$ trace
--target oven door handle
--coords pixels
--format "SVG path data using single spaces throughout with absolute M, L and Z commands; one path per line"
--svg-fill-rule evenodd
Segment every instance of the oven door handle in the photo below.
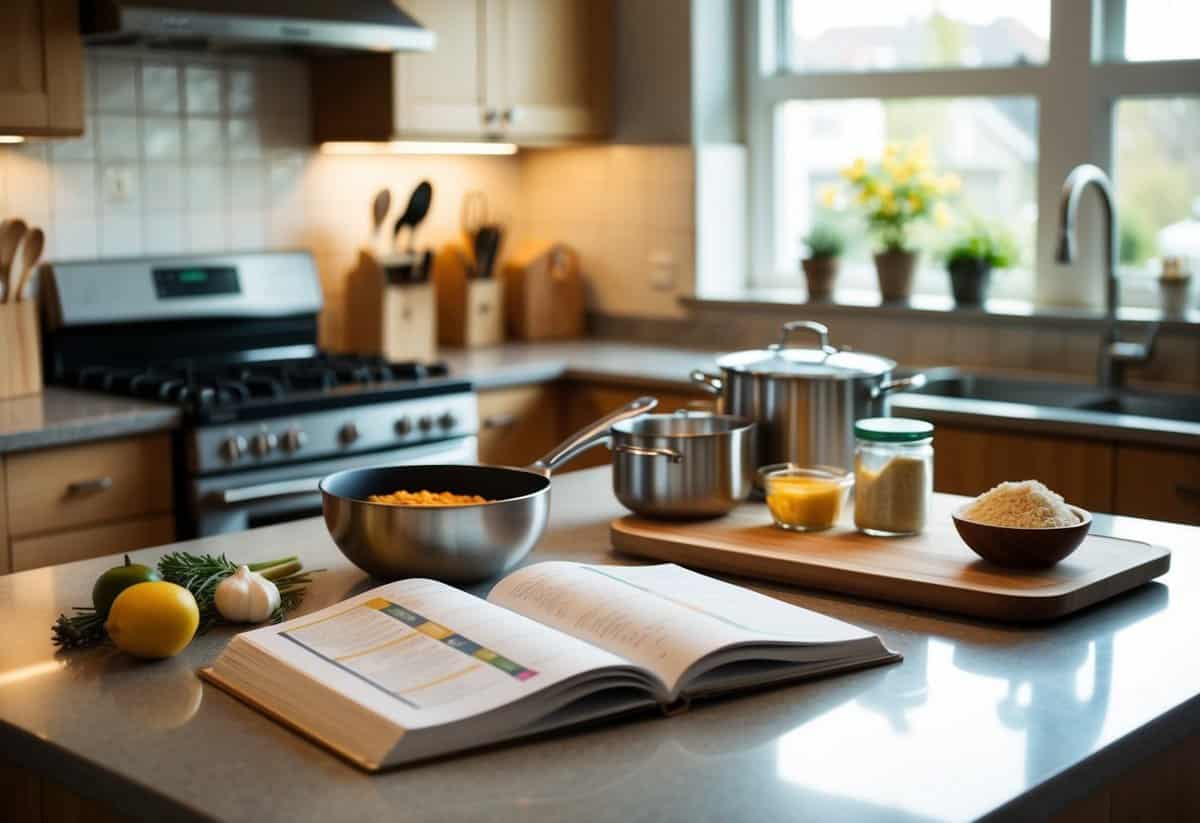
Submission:
M 303 478 L 259 484 L 211 492 L 208 496 L 211 501 L 224 506 L 231 506 L 273 499 L 314 493 L 318 491 L 321 476 Z

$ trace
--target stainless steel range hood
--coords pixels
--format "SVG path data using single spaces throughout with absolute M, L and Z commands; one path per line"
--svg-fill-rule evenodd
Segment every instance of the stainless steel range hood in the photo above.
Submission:
M 144 44 L 154 46 L 240 48 L 255 49 L 293 47 L 389 52 L 398 51 L 428 51 L 433 49 L 436 37 L 389 0 L 82 0 L 81 21 L 85 42 L 99 44 Z

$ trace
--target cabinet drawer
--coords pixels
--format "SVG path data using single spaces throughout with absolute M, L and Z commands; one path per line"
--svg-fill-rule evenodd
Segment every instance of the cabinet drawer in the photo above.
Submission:
M 524 466 L 546 454 L 561 440 L 560 413 L 555 386 L 537 385 L 480 392 L 479 399 L 480 430 L 479 435 L 479 455 L 481 463 L 514 466 Z
M 6 461 L 6 491 L 10 534 L 15 537 L 75 528 L 89 524 L 111 522 L 142 515 L 168 513 L 173 506 L 171 453 L 168 435 L 107 441 L 12 455 Z
M 142 548 L 174 542 L 175 536 L 174 518 L 170 515 L 159 515 L 21 539 L 13 539 L 11 546 L 11 565 L 14 572 L 136 550 Z
M 1116 471 L 1116 514 L 1200 525 L 1200 452 L 1174 451 L 1140 447 L 1119 446 L 1117 450 Z

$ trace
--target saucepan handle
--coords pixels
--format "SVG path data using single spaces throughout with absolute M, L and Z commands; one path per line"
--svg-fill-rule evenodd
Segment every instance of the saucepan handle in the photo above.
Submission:
M 720 395 L 723 390 L 723 378 L 709 374 L 697 368 L 690 373 L 690 377 L 692 382 L 700 386 L 710 393 L 716 395 Z
M 657 398 L 644 396 L 635 400 L 575 433 L 540 459 L 528 467 L 531 471 L 536 471 L 547 476 L 579 454 L 593 447 L 610 441 L 612 426 L 621 421 L 639 416 L 652 410 L 657 404 Z
M 896 380 L 890 380 L 873 388 L 871 392 L 872 401 L 885 394 L 919 389 L 925 386 L 928 380 L 927 375 L 923 373 L 918 373 L 907 378 Z
M 679 463 L 683 461 L 683 455 L 677 451 L 666 448 L 656 448 L 642 447 L 622 444 L 612 448 L 613 453 L 622 453 L 647 457 L 661 457 L 668 458 L 673 463 Z

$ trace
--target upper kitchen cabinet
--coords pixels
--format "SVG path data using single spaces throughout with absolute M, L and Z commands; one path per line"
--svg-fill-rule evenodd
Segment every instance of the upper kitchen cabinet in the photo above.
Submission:
M 79 29 L 77 0 L 5 0 L 0 15 L 0 134 L 35 136 L 76 136 L 82 134 L 84 127 L 83 50 Z
M 429 53 L 373 54 L 319 58 L 313 65 L 314 134 L 317 141 L 379 141 L 410 138 L 502 139 L 525 143 L 547 143 L 607 136 L 610 126 L 612 104 L 613 10 L 612 0 L 405 0 L 403 8 L 437 35 L 435 50 Z

